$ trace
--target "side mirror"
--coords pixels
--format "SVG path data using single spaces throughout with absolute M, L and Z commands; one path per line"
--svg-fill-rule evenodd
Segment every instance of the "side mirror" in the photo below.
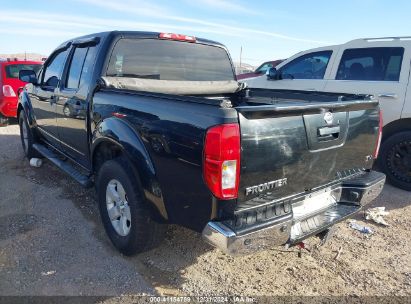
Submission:
M 276 68 L 272 67 L 268 69 L 266 73 L 267 79 L 268 80 L 276 80 L 280 79 L 280 73 Z
M 37 77 L 35 72 L 32 70 L 20 70 L 19 73 L 19 79 L 24 82 L 31 83 L 35 85 L 38 83 Z

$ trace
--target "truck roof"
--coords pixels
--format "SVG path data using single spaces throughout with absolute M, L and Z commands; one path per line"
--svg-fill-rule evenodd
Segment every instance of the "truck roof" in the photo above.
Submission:
M 346 44 L 350 44 L 358 42 L 393 42 L 391 41 L 398 42 L 403 42 L 405 41 L 410 42 L 411 40 L 411 36 L 393 36 L 391 37 L 385 37 L 367 38 L 362 38 L 354 39 L 345 43 Z
M 110 31 L 95 33 L 87 35 L 74 38 L 66 41 L 61 44 L 58 48 L 63 47 L 67 45 L 67 43 L 79 40 L 90 39 L 99 37 L 104 39 L 107 38 L 125 37 L 140 38 L 159 38 L 160 32 L 138 31 L 120 31 L 114 30 L 116 31 Z M 211 45 L 218 46 L 225 48 L 225 45 L 215 41 L 197 37 L 195 37 L 198 43 Z
M 305 50 L 297 53 L 289 58 L 293 58 L 297 55 L 303 53 L 319 51 L 323 51 L 323 50 L 339 48 L 343 46 L 346 48 L 350 47 L 353 48 L 358 48 L 378 46 L 391 46 L 389 45 L 396 46 L 403 46 L 411 44 L 411 36 L 400 36 L 396 37 L 387 37 L 365 38 L 360 38 L 351 40 L 341 44 L 337 44 L 325 46 Z M 280 67 L 285 64 L 289 62 L 288 58 L 286 61 L 278 65 Z

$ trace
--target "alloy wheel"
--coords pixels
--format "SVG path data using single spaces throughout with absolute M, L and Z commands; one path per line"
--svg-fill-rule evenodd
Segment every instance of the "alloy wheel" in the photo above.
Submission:
M 106 193 L 106 205 L 109 218 L 113 227 L 117 233 L 121 236 L 126 236 L 130 233 L 131 225 L 131 214 L 129 205 L 127 195 L 123 186 L 118 180 L 113 179 L 107 184 Z

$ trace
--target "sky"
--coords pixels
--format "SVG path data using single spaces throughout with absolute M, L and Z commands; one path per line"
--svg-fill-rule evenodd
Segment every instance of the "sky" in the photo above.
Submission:
M 9 53 L 38 53 L 47 55 L 64 40 L 96 32 L 112 30 L 135 30 L 180 33 L 218 41 L 227 46 L 234 61 L 239 61 L 242 47 L 242 61 L 255 66 L 264 61 L 286 58 L 300 51 L 321 46 L 343 43 L 352 39 L 364 37 L 404 36 L 411 35 L 411 19 L 409 15 L 411 8 L 411 1 L 399 0 L 347 0 L 343 1 L 329 0 L 298 0 L 281 1 L 269 0 L 175 0 L 171 1 L 159 0 L 69 0 L 62 1 L 42 0 L 31 1 L 12 0 L 2 0 L 0 4 L 0 54 Z

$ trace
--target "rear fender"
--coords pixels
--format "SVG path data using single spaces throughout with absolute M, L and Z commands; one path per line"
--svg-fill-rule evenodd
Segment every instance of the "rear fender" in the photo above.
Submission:
M 156 176 L 156 172 L 152 161 L 147 150 L 144 145 L 138 133 L 125 121 L 115 117 L 111 117 L 104 120 L 97 125 L 93 133 L 92 140 L 92 153 L 93 165 L 96 156 L 95 153 L 102 144 L 116 145 L 128 159 L 132 165 L 137 181 L 143 189 L 147 202 L 149 202 L 162 221 L 168 220 L 168 215 L 166 210 L 160 185 Z M 92 169 L 97 171 L 97 168 Z

